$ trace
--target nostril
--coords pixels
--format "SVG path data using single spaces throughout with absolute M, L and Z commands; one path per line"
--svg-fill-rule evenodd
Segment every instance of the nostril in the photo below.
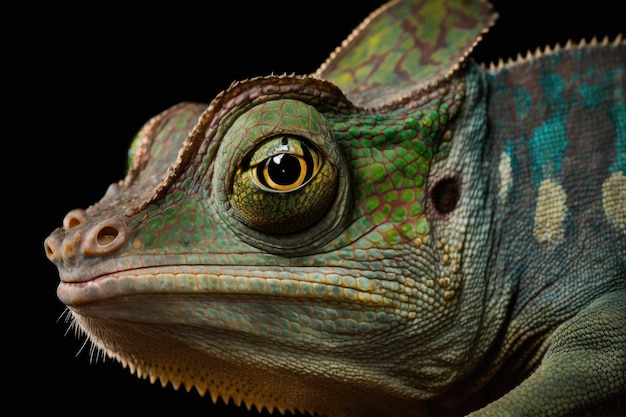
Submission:
M 68 220 L 67 224 L 67 228 L 70 229 L 74 228 L 81 225 L 82 224 L 79 220 L 75 218 L 72 218 Z
M 56 257 L 56 252 L 57 254 L 56 246 L 56 242 L 50 237 L 48 237 L 44 242 L 44 249 L 46 253 L 47 258 L 52 261 L 57 258 Z
M 97 233 L 96 238 L 97 243 L 101 246 L 105 246 L 110 244 L 116 239 L 119 234 L 118 230 L 116 228 L 109 226 L 105 226 Z
M 66 231 L 80 226 L 86 223 L 85 211 L 81 209 L 74 209 L 67 213 L 63 220 L 63 227 Z
M 120 248 L 126 242 L 128 234 L 127 225 L 122 219 L 116 218 L 111 218 L 96 225 L 88 231 L 83 243 L 83 250 L 85 255 L 102 255 L 110 253 Z

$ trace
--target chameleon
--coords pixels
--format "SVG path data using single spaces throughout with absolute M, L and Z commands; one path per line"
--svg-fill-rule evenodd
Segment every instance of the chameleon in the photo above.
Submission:
M 111 185 L 102 199 L 86 209 L 72 209 L 44 243 L 45 254 L 59 269 L 58 298 L 67 306 L 74 328 L 83 333 L 95 348 L 129 368 L 137 376 L 261 410 L 329 416 L 526 416 L 618 415 L 625 410 L 626 374 L 626 115 L 625 98 L 626 45 L 621 36 L 539 51 L 507 62 L 481 67 L 470 54 L 498 17 L 486 1 L 391 1 L 373 12 L 314 73 L 307 75 L 270 75 L 235 82 L 207 104 L 185 102 L 163 111 L 145 124 L 130 145 L 126 177 Z

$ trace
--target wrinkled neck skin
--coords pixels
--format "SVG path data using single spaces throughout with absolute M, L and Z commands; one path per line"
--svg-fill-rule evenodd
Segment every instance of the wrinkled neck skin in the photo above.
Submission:
M 461 298 L 458 309 L 437 340 L 441 344 L 433 348 L 445 352 L 438 358 L 454 358 L 447 381 L 441 385 L 442 389 L 433 393 L 430 404 L 436 415 L 451 416 L 463 415 L 486 404 L 490 400 L 481 393 L 489 381 L 500 370 L 499 366 L 490 362 L 491 352 L 503 335 L 515 290 L 516 282 L 496 272 L 498 237 L 497 223 L 493 221 L 495 214 L 495 196 L 497 192 L 492 189 L 491 145 L 488 133 L 487 112 L 488 87 L 484 71 L 471 60 L 467 65 L 465 78 L 467 98 L 453 128 L 454 136 L 448 157 L 433 166 L 428 180 L 432 182 L 439 178 L 456 177 L 460 182 L 461 195 L 458 208 L 447 216 L 433 219 L 432 238 L 443 242 L 459 242 L 460 248 L 462 285 Z
M 494 220 L 495 203 L 493 185 L 490 179 L 493 174 L 490 159 L 491 145 L 488 138 L 487 105 L 488 87 L 484 71 L 471 60 L 467 64 L 465 77 L 466 99 L 460 113 L 452 126 L 453 136 L 447 157 L 434 164 L 429 175 L 431 185 L 443 178 L 456 178 L 460 184 L 460 200 L 456 209 L 445 216 L 431 215 L 432 228 L 430 238 L 439 246 L 459 247 L 461 292 L 458 308 L 433 339 L 425 343 L 425 350 L 417 346 L 418 356 L 411 359 L 422 382 L 430 379 L 424 371 L 424 363 L 420 359 L 434 354 L 439 361 L 451 361 L 444 373 L 448 379 L 432 389 L 430 403 L 437 415 L 457 415 L 460 410 L 469 410 L 485 404 L 478 393 L 499 369 L 485 362 L 492 348 L 504 331 L 515 288 L 515 282 L 501 277 L 494 270 L 497 252 L 497 232 Z
M 397 249 L 371 251 L 370 257 L 383 256 L 375 262 L 386 266 L 380 272 L 360 261 L 342 259 L 342 254 L 353 254 L 350 246 L 314 256 L 326 256 L 325 266 L 315 267 L 313 274 L 335 276 L 362 273 L 361 283 L 368 280 L 374 285 L 381 273 L 388 277 L 397 276 L 397 283 L 379 281 L 390 288 L 376 288 L 387 300 L 355 303 L 341 300 L 325 300 L 319 305 L 286 298 L 207 293 L 183 294 L 172 293 L 123 295 L 101 302 L 71 308 L 78 326 L 84 329 L 95 345 L 142 377 L 208 393 L 214 398 L 232 398 L 236 404 L 286 411 L 297 410 L 331 416 L 370 416 L 379 415 L 430 416 L 435 409 L 441 414 L 440 398 L 447 394 L 447 387 L 468 379 L 493 342 L 502 326 L 511 290 L 506 283 L 491 282 L 486 278 L 492 242 L 492 205 L 485 157 L 486 119 L 486 83 L 483 71 L 470 62 L 464 70 L 465 98 L 459 113 L 449 126 L 452 135 L 431 167 L 426 184 L 430 194 L 437 184 L 456 184 L 461 192 L 454 210 L 442 214 L 431 206 L 424 208 L 431 228 L 427 238 L 418 245 L 406 244 Z M 290 259 L 275 258 L 281 273 L 299 277 L 311 270 L 310 256 Z M 372 323 L 365 331 L 350 325 L 363 316 Z M 222 274 L 244 273 L 242 269 L 221 269 L 219 265 L 207 265 Z M 246 268 L 260 275 L 272 266 L 261 265 Z M 325 320 L 332 326 L 346 322 L 345 329 L 325 328 Z M 194 311 L 209 311 L 216 316 L 198 317 Z M 290 327 L 290 322 L 301 323 L 295 333 Z M 313 321 L 310 327 L 304 326 L 304 319 Z M 406 284 L 406 294 L 396 289 Z

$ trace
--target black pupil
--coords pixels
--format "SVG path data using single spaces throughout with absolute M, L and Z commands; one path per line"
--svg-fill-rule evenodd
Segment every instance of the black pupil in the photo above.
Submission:
M 301 172 L 300 164 L 297 157 L 287 154 L 281 154 L 270 158 L 267 168 L 269 176 L 276 184 L 283 185 L 290 185 L 297 181 L 300 176 L 300 170 Z

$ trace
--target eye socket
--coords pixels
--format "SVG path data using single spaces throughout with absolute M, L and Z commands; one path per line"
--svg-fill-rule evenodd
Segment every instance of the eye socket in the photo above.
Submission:
M 223 223 L 243 241 L 264 251 L 289 257 L 310 253 L 322 247 L 338 235 L 351 220 L 352 199 L 349 170 L 341 148 L 326 117 L 312 105 L 299 100 L 279 98 L 257 103 L 236 115 L 224 131 L 222 142 L 217 150 L 211 182 L 207 182 L 210 200 Z
M 255 230 L 275 234 L 284 234 L 298 232 L 310 226 L 325 214 L 336 196 L 337 188 L 337 170 L 325 160 L 319 150 L 306 139 L 293 135 L 284 135 L 271 138 L 261 143 L 244 161 L 248 161 L 235 175 L 230 201 L 238 218 L 244 223 Z
M 270 140 L 263 144 L 253 155 L 249 172 L 255 184 L 266 191 L 283 192 L 293 191 L 303 186 L 318 173 L 322 160 L 321 156 L 315 148 L 310 146 L 300 138 L 291 136 L 282 136 Z M 257 159 L 261 159 L 257 164 Z

